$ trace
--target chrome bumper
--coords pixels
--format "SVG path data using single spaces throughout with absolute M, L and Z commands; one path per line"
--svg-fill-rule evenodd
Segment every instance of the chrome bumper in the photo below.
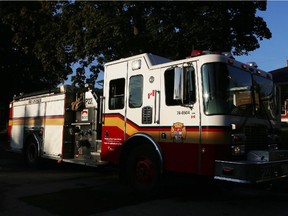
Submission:
M 276 180 L 282 178 L 288 177 L 288 150 L 275 150 L 271 151 L 252 151 L 247 154 L 247 160 L 243 161 L 231 161 L 215 160 L 215 174 L 214 179 L 242 183 L 248 183 L 250 184 Z

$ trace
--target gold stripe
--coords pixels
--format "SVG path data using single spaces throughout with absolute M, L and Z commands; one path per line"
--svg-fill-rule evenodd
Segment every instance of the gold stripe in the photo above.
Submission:
M 64 118 L 58 118 L 56 119 L 46 119 L 45 125 L 64 125 Z
M 105 120 L 105 126 L 116 126 L 121 128 L 121 126 L 124 127 L 124 121 L 121 119 L 117 117 L 106 117 Z
M 205 144 L 227 144 L 231 141 L 230 140 L 229 132 L 219 131 L 220 132 L 215 132 L 209 131 L 211 132 L 203 132 L 202 135 L 202 143 Z
M 230 141 L 230 136 L 229 132 L 220 130 L 221 131 L 212 131 L 202 132 L 202 144 L 228 144 Z M 160 133 L 165 133 L 167 137 L 166 136 L 165 142 L 173 142 L 173 138 L 171 137 L 171 133 L 169 130 L 163 131 L 162 132 L 160 128 L 160 131 L 150 130 L 152 131 L 146 130 L 145 131 L 146 133 L 150 135 L 154 138 L 159 141 L 165 141 L 160 138 Z M 122 130 L 124 126 L 124 122 L 121 118 L 117 117 L 106 117 L 105 120 L 105 126 L 116 126 Z M 200 134 L 198 130 L 196 131 L 187 131 L 186 134 L 185 138 L 182 142 L 187 143 L 193 142 L 194 143 L 199 143 L 199 140 Z M 137 132 L 138 132 L 137 128 L 130 124 L 126 124 L 126 133 L 130 136 Z
M 15 119 L 9 120 L 9 126 L 27 126 L 44 125 L 64 125 L 64 117 L 60 117 L 55 118 L 36 118 L 22 119 L 24 118 L 19 119 Z
M 137 132 L 139 131 L 134 127 L 131 126 L 133 125 L 127 124 L 126 127 L 126 133 L 129 135 L 133 134 Z

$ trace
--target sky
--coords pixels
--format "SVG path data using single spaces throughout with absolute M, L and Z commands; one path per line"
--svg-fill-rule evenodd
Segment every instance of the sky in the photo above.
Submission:
M 261 47 L 252 52 L 249 52 L 248 56 L 234 56 L 236 60 L 246 63 L 247 62 L 256 62 L 259 68 L 265 71 L 270 72 L 270 71 L 285 67 L 287 66 L 288 56 L 288 1 L 273 1 L 267 1 L 267 7 L 266 11 L 258 11 L 257 15 L 263 18 L 266 23 L 272 34 L 272 39 L 264 39 L 261 41 L 259 41 L 260 46 Z

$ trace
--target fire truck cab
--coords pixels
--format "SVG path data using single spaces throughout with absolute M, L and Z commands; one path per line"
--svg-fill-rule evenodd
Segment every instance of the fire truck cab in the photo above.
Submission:
M 99 96 L 91 89 L 77 93 L 71 86 L 62 86 L 54 91 L 20 96 L 15 98 L 10 105 L 9 133 L 11 150 L 25 153 L 28 162 L 33 163 L 43 156 L 57 160 L 94 166 L 105 163 L 111 163 L 119 166 L 120 176 L 136 188 L 145 190 L 154 188 L 164 172 L 178 172 L 209 176 L 219 180 L 246 183 L 257 183 L 287 177 L 288 171 L 288 151 L 279 148 L 280 111 L 271 74 L 265 72 L 247 64 L 236 61 L 232 56 L 225 53 L 194 51 L 193 56 L 180 60 L 174 61 L 155 55 L 146 53 L 105 63 L 103 95 Z

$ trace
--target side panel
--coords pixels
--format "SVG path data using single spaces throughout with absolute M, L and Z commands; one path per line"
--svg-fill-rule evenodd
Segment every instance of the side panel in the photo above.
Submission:
M 61 95 L 55 95 L 43 97 L 31 98 L 24 100 L 13 102 L 13 114 L 11 122 L 11 137 L 10 146 L 12 150 L 17 151 L 22 150 L 25 140 L 25 136 L 29 133 L 38 133 L 43 127 L 43 142 L 41 147 L 44 155 L 49 156 L 54 156 L 59 157 L 62 153 L 63 134 L 64 118 L 64 109 L 65 95 L 63 94 Z
M 21 150 L 23 146 L 24 127 L 24 118 L 23 118 L 25 115 L 25 106 L 19 106 L 15 105 L 18 103 L 13 103 L 13 113 L 11 121 L 11 130 L 10 145 L 11 149 L 16 150 Z
M 45 120 L 44 141 L 43 149 L 45 154 L 48 155 L 52 155 L 57 157 L 61 155 L 62 153 L 63 133 L 64 117 L 64 98 L 55 98 L 56 99 L 55 101 L 47 102 L 46 105 L 46 116 Z

